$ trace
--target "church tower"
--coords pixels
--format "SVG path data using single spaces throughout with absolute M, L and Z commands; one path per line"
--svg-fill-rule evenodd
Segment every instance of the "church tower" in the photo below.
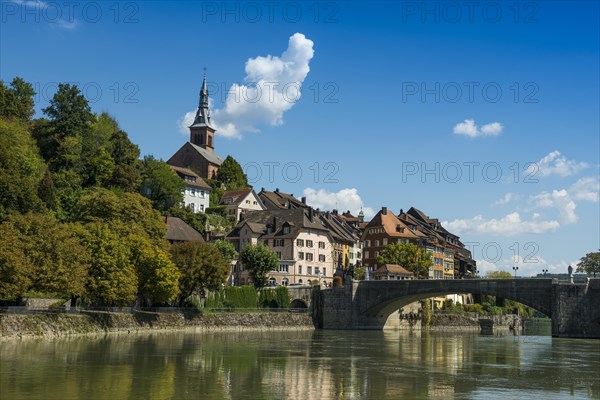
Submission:
M 189 127 L 190 131 L 190 142 L 210 152 L 214 152 L 214 135 L 216 130 L 212 124 L 208 103 L 208 92 L 206 84 L 206 73 L 205 71 L 200 94 L 200 98 L 199 105 L 193 124 Z

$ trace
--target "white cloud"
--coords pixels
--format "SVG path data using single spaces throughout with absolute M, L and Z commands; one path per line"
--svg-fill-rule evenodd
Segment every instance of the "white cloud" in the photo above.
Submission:
M 600 177 L 585 177 L 580 179 L 569 188 L 569 192 L 574 200 L 580 200 L 584 201 L 597 202 L 599 201 L 600 183 Z
M 300 98 L 302 84 L 310 70 L 309 64 L 314 55 L 313 42 L 301 33 L 296 33 L 289 38 L 288 47 L 280 56 L 267 55 L 248 59 L 245 65 L 246 75 L 244 79 L 245 84 L 233 84 L 230 88 L 226 98 L 224 107 L 213 111 L 212 118 L 218 134 L 227 137 L 241 138 L 243 133 L 257 132 L 260 125 L 268 125 L 275 126 L 282 125 L 285 112 L 289 111 Z M 195 110 L 187 113 L 178 122 L 181 131 L 187 132 L 187 128 L 191 123 L 195 114 Z
M 363 207 L 363 202 L 356 188 L 346 188 L 336 192 L 330 192 L 324 189 L 305 188 L 302 195 L 305 196 L 308 204 L 314 208 L 318 208 L 322 210 L 328 210 L 337 209 L 341 212 L 348 210 L 354 215 L 357 215 L 362 208 L 366 220 L 371 219 L 375 214 L 374 210 L 369 207 Z
M 454 134 L 462 135 L 467 136 L 472 138 L 484 136 L 496 136 L 500 135 L 503 129 L 503 125 L 498 122 L 494 122 L 486 124 L 480 127 L 476 126 L 474 119 L 467 119 L 463 122 L 459 123 L 454 126 L 453 131 Z
M 565 177 L 573 175 L 590 166 L 588 163 L 582 162 L 578 162 L 574 160 L 569 160 L 558 151 L 557 150 L 551 152 L 536 163 L 530 165 L 528 168 L 526 173 L 533 178 L 535 176 L 539 174 L 540 176 L 544 177 L 552 175 L 557 175 L 561 177 Z
M 516 200 L 519 196 L 513 193 L 506 193 L 503 197 L 495 201 L 494 205 L 503 205 L 507 204 L 512 201 Z
M 485 219 L 480 214 L 470 219 L 456 219 L 452 221 L 446 221 L 442 222 L 443 226 L 450 231 L 459 235 L 467 233 L 494 235 L 503 235 L 510 236 L 528 233 L 533 233 L 537 234 L 557 231 L 560 226 L 559 221 L 545 221 L 538 219 L 527 221 L 522 220 L 519 212 L 514 212 L 499 219 Z
M 543 192 L 532 197 L 532 199 L 537 207 L 546 208 L 556 208 L 559 212 L 559 222 L 566 224 L 575 223 L 578 218 L 575 213 L 576 205 L 567 191 L 568 190 L 554 190 L 551 192 Z
M 74 19 L 67 10 L 62 10 L 57 2 L 47 2 L 39 0 L 13 0 L 13 2 L 25 8 L 22 13 L 32 12 L 41 13 L 37 17 L 41 17 L 41 20 L 47 22 L 52 27 L 56 27 L 67 30 L 73 30 L 79 27 L 79 22 Z M 66 20 L 60 16 L 63 15 L 70 15 L 70 20 Z

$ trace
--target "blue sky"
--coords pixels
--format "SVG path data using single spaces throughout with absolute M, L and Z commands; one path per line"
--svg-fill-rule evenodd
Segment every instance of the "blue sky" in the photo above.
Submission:
M 519 267 L 519 275 L 537 274 L 546 268 L 559 273 L 586 253 L 600 248 L 598 187 L 600 120 L 599 2 L 595 1 L 567 2 L 456 2 L 176 2 L 79 2 L 1 1 L 0 78 L 7 81 L 18 75 L 37 86 L 40 111 L 54 92 L 57 82 L 78 82 L 96 112 L 109 111 L 144 153 L 167 159 L 188 139 L 182 128 L 186 115 L 196 108 L 204 66 L 207 70 L 214 119 L 219 128 L 215 151 L 235 157 L 246 170 L 253 185 L 307 196 L 310 203 L 323 209 L 366 209 L 368 216 L 384 205 L 396 212 L 414 206 L 439 219 L 471 246 L 481 271 Z

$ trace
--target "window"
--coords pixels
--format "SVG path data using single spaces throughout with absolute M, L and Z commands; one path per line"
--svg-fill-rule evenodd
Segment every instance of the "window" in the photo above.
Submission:
M 369 251 L 365 251 L 364 253 L 364 257 L 368 259 L 369 257 Z
M 374 247 L 379 247 L 379 240 L 375 240 L 374 243 Z
M 313 245 L 313 241 L 311 240 L 307 240 L 306 242 L 306 246 L 309 247 L 311 247 L 312 249 Z
M 324 249 L 325 247 L 325 243 L 321 241 L 318 242 L 318 246 L 320 249 Z
M 442 260 L 443 259 L 439 258 L 435 257 L 434 259 L 434 263 L 436 266 L 440 266 L 443 265 Z
M 304 260 L 304 252 L 298 252 L 298 259 L 300 260 Z
M 190 203 L 189 206 L 192 212 L 195 212 L 195 205 L 194 203 Z
M 319 255 L 319 262 L 325 262 L 325 257 L 326 259 L 325 255 Z
M 315 275 L 319 275 L 320 273 L 320 269 L 317 267 L 315 267 Z
M 202 212 L 206 211 L 204 210 L 204 206 L 202 203 L 200 206 L 200 211 Z
M 269 240 L 267 239 L 264 240 L 264 245 L 267 246 L 269 245 Z
M 284 240 L 282 239 L 274 239 L 274 247 L 283 247 L 284 245 Z
M 311 253 L 306 253 L 306 260 L 309 261 L 313 261 L 313 254 Z
M 298 265 L 298 274 L 302 275 L 302 265 Z
M 311 266 L 307 266 L 307 275 L 312 275 L 312 268 Z
M 190 196 L 195 197 L 196 193 L 195 194 L 195 189 L 191 188 L 190 187 L 189 193 L 190 191 Z
M 280 251 L 276 251 L 278 252 L 275 252 L 277 257 L 281 260 L 282 258 L 282 253 Z
M 284 226 L 283 229 L 283 234 L 289 234 L 290 232 L 290 227 L 288 226 Z
M 326 268 L 323 268 L 323 276 L 324 276 L 328 275 L 326 273 Z
M 299 246 L 303 246 L 304 244 L 304 240 L 302 239 L 297 239 L 296 243 L 298 247 Z
M 279 268 L 279 272 L 285 272 L 285 273 L 289 272 L 289 268 L 288 264 L 280 264 Z
M 365 243 L 365 247 L 370 247 L 370 240 L 366 240 Z
M 387 238 L 383 238 L 383 246 L 386 246 L 388 244 L 388 240 Z
M 253 205 L 257 205 L 257 201 L 253 201 Z
M 284 286 L 288 286 L 289 282 L 288 278 L 283 278 L 282 281 L 282 285 Z
M 269 278 L 269 286 L 276 286 L 276 279 L 274 277 L 270 277 L 272 278 Z
M 200 196 L 201 198 L 205 198 L 205 193 L 202 189 L 202 191 L 200 191 Z
M 246 200 L 246 204 L 250 204 L 250 200 Z

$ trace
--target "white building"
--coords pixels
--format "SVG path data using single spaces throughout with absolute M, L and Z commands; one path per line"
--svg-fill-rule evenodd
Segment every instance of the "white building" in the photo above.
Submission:
M 211 188 L 201 177 L 190 169 L 169 165 L 170 167 L 186 184 L 184 192 L 184 205 L 196 213 L 201 212 L 203 213 L 209 206 L 209 199 Z
M 249 211 L 261 211 L 267 209 L 252 188 L 245 189 L 226 191 L 221 198 L 218 206 L 225 206 L 228 211 L 228 215 L 235 215 L 237 221 L 239 221 L 241 215 Z

